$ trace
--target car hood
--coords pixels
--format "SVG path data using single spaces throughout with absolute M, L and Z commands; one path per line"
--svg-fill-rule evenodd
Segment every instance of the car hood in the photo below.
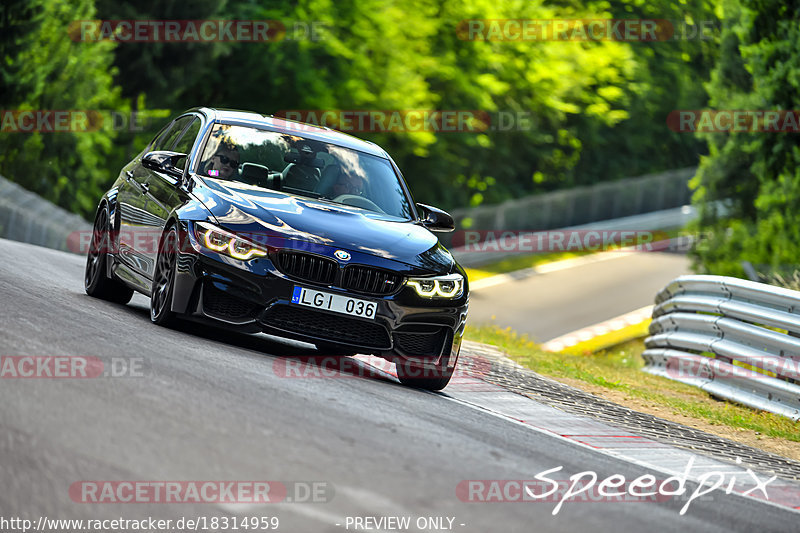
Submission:
M 277 243 L 279 247 L 301 248 L 319 253 L 332 252 L 338 248 L 352 253 L 353 263 L 364 262 L 396 269 L 396 263 L 402 263 L 419 272 L 439 273 L 451 270 L 455 262 L 449 252 L 439 244 L 437 237 L 428 229 L 409 221 L 403 221 L 356 207 L 346 206 L 327 201 L 300 197 L 234 182 L 223 182 L 219 180 L 205 180 L 192 191 L 211 212 L 220 226 L 236 233 L 248 236 L 258 242 Z

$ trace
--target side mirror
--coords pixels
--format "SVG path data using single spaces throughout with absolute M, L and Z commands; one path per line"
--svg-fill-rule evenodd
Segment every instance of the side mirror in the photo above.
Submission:
M 142 159 L 142 164 L 145 168 L 159 172 L 165 173 L 173 177 L 180 178 L 183 174 L 183 170 L 177 167 L 178 161 L 182 158 L 186 158 L 187 154 L 169 151 L 152 151 L 144 155 Z
M 442 232 L 452 232 L 455 228 L 454 220 L 450 214 L 438 208 L 418 203 L 417 208 L 421 218 L 422 225 L 431 231 Z

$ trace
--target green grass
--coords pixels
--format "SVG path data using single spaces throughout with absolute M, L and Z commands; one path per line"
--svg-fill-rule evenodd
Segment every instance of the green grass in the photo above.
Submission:
M 516 362 L 541 374 L 555 378 L 571 379 L 623 393 L 626 398 L 633 399 L 659 409 L 693 418 L 710 424 L 754 431 L 766 436 L 800 442 L 800 433 L 797 423 L 779 415 L 755 410 L 729 403 L 712 400 L 707 393 L 697 388 L 643 372 L 644 360 L 640 357 L 644 347 L 642 339 L 634 339 L 610 349 L 591 354 L 550 353 L 542 351 L 527 336 L 518 334 L 509 328 L 503 329 L 496 326 L 467 327 L 465 338 L 471 340 L 496 346 Z

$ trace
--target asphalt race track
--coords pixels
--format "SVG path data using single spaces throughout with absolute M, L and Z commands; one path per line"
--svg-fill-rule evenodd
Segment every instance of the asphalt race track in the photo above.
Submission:
M 0 336 L 3 356 L 86 356 L 140 363 L 141 371 L 132 376 L 87 379 L 0 379 L 0 481 L 0 513 L 4 517 L 81 519 L 114 518 L 279 517 L 279 532 L 356 531 L 346 517 L 410 517 L 453 517 L 452 530 L 467 532 L 566 531 L 797 531 L 797 513 L 733 494 L 695 501 L 684 516 L 678 514 L 683 502 L 670 500 L 658 503 L 566 502 L 555 517 L 553 502 L 465 503 L 457 497 L 456 488 L 462 480 L 532 479 L 535 474 L 562 465 L 566 476 L 591 469 L 601 478 L 620 473 L 628 479 L 647 473 L 646 469 L 548 436 L 453 400 L 446 395 L 410 390 L 389 377 L 356 378 L 343 374 L 326 378 L 286 377 L 276 370 L 279 356 L 315 356 L 314 348 L 269 337 L 240 335 L 189 324 L 171 330 L 150 324 L 146 299 L 138 295 L 127 307 L 88 298 L 83 292 L 83 257 L 0 239 Z M 292 488 L 284 502 L 263 504 L 184 503 L 81 503 L 69 495 L 72 484 L 86 480 L 142 481 L 269 480 Z M 315 482 L 324 489 L 311 504 L 301 488 Z M 627 280 L 629 292 L 639 290 Z
M 689 259 L 683 254 L 660 252 L 619 253 L 609 252 L 604 255 L 604 260 L 582 264 L 544 274 L 539 274 L 471 292 L 469 323 L 493 323 L 530 335 L 536 342 L 544 342 L 579 329 L 596 324 L 653 303 L 656 293 L 675 277 L 689 273 Z

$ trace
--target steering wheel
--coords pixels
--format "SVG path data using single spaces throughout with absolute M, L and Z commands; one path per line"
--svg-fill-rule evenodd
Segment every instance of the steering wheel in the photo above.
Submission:
M 382 213 L 386 213 L 379 206 L 372 201 L 362 196 L 350 194 L 342 194 L 332 199 L 332 201 L 351 206 L 357 207 Z

